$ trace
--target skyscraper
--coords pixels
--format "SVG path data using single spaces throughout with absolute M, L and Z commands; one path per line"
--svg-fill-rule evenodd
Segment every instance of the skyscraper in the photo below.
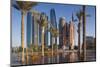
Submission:
M 29 47 L 32 43 L 32 14 L 33 13 L 29 12 L 27 14 L 27 33 L 26 31 L 27 35 L 27 47 Z
M 70 24 L 66 23 L 66 46 L 68 50 L 70 45 L 69 42 L 70 34 L 69 25 Z
M 69 39 L 70 43 L 70 49 L 74 49 L 74 27 L 73 18 L 73 14 L 72 16 L 72 20 L 71 20 L 69 25 L 70 35 L 70 41 Z
M 45 43 L 44 41 L 45 46 L 48 46 L 49 42 L 48 44 L 48 37 L 49 39 L 48 34 L 48 29 L 47 31 L 48 27 L 48 24 L 47 26 L 45 32 L 45 38 L 44 39 Z M 46 15 L 47 20 L 47 24 L 48 23 L 48 19 Z
M 59 21 L 59 48 L 62 48 L 63 44 L 64 40 L 63 42 L 64 38 L 64 34 L 65 32 L 64 31 L 64 27 L 66 23 L 65 18 L 66 17 L 61 17 Z M 66 29 L 66 28 L 65 27 L 65 29 Z M 66 37 L 65 36 L 65 38 L 66 38 Z
M 40 15 L 36 12 L 32 12 L 32 43 L 34 46 L 38 46 L 39 44 L 39 26 L 38 21 L 40 17 Z
M 38 13 L 34 11 L 35 12 L 28 12 L 27 15 L 27 46 L 30 47 L 28 46 L 33 45 L 38 46 L 39 42 L 39 26 L 38 22 L 39 18 L 40 17 Z
M 62 33 L 63 41 L 63 48 L 66 47 L 66 49 L 69 49 L 69 24 L 66 22 L 63 27 Z
M 51 9 L 50 12 L 50 21 L 54 28 L 55 27 L 57 30 L 57 26 L 56 17 L 55 10 L 53 9 Z M 53 44 L 52 40 L 52 36 L 50 32 L 50 45 Z M 57 44 L 57 38 L 55 38 L 55 44 Z
M 67 22 L 66 24 L 65 17 L 61 17 L 59 21 L 59 48 L 67 47 L 69 44 L 69 24 Z

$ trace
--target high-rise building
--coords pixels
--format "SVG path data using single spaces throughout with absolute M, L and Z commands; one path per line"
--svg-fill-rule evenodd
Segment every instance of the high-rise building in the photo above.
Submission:
M 27 45 L 29 48 L 29 45 L 33 45 L 38 46 L 41 42 L 41 26 L 39 24 L 40 17 L 40 13 L 36 12 L 38 11 L 34 11 L 32 12 L 28 12 L 27 15 Z
M 73 14 L 72 16 L 72 20 L 70 21 L 69 28 L 70 38 L 69 36 L 70 41 L 69 39 L 70 45 L 70 49 L 74 49 L 74 27 L 73 18 Z
M 36 46 L 40 45 L 39 44 L 39 27 L 38 20 L 40 20 L 40 15 L 36 12 L 32 12 L 32 44 Z
M 50 12 L 50 21 L 53 27 L 55 27 L 57 30 L 57 26 L 56 17 L 55 10 L 53 9 L 51 9 Z M 50 32 L 50 45 L 53 44 L 52 39 L 52 34 Z M 55 44 L 57 44 L 57 38 L 55 38 Z
M 66 46 L 66 36 L 67 32 L 66 34 L 67 30 L 67 24 L 65 18 L 66 17 L 61 17 L 59 21 L 59 48 L 63 48 L 63 46 Z
M 63 41 L 66 41 L 64 43 L 66 44 L 64 44 L 66 47 L 66 49 L 69 49 L 69 39 L 70 35 L 69 30 L 69 24 L 67 23 L 65 24 L 65 28 L 64 33 L 65 31 L 64 37 L 67 38 Z
M 48 24 L 47 26 L 45 31 L 45 35 L 44 42 L 45 46 L 48 46 L 49 43 L 48 42 L 49 35 L 48 37 L 49 33 L 48 32 Z M 48 17 L 46 16 L 47 21 L 46 22 L 48 23 Z M 45 13 L 45 15 L 46 15 L 46 14 Z
M 45 47 L 46 46 L 48 46 L 48 30 L 46 30 L 44 34 L 45 35 L 44 40 Z
M 70 32 L 69 28 L 69 24 L 66 22 L 65 17 L 61 17 L 59 21 L 59 48 L 64 48 L 69 49 L 69 41 L 70 33 L 68 32 Z
M 26 31 L 27 35 L 27 47 L 29 47 L 32 43 L 32 14 L 33 13 L 29 12 L 27 14 L 27 33 Z

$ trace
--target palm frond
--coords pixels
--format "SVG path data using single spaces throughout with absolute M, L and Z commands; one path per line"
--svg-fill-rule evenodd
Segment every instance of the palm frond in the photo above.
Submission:
M 20 9 L 17 5 L 13 4 L 11 5 L 18 10 L 20 10 Z
M 20 9 L 25 10 L 29 10 L 33 7 L 31 6 L 34 6 L 38 4 L 35 2 L 23 1 L 16 1 L 20 8 Z
M 89 14 L 87 14 L 86 17 L 91 17 L 91 15 Z
M 78 19 L 82 19 L 80 18 L 83 16 L 83 12 L 81 10 L 77 12 L 76 15 Z

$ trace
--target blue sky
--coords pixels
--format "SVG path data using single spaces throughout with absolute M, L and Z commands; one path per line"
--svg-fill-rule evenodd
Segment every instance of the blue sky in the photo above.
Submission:
M 82 6 L 78 5 L 69 5 L 65 4 L 67 5 L 60 4 L 56 4 L 42 3 L 38 3 L 38 5 L 32 8 L 32 10 L 36 10 L 40 12 L 45 12 L 46 14 L 49 18 L 50 20 L 50 9 L 53 8 L 55 9 L 56 16 L 57 24 L 59 24 L 59 18 L 61 17 L 65 17 L 66 19 L 66 21 L 68 24 L 71 19 L 72 13 L 74 14 L 74 18 L 76 18 L 75 13 L 81 9 L 82 9 Z M 12 7 L 12 46 L 20 46 L 21 44 L 21 12 L 18 10 Z M 95 37 L 95 7 L 93 6 L 87 6 L 86 9 L 86 13 L 91 15 L 91 17 L 87 17 L 86 20 L 86 28 L 87 26 L 86 31 L 86 35 Z M 77 32 L 75 32 L 75 38 L 76 36 L 75 43 L 76 45 L 77 43 Z M 27 19 L 26 18 L 27 14 L 26 13 L 25 20 L 25 33 L 26 31 L 26 23 Z M 25 34 L 25 46 L 26 44 L 26 32 Z M 78 22 L 75 22 L 76 25 Z M 75 27 L 76 29 L 78 28 L 76 27 Z

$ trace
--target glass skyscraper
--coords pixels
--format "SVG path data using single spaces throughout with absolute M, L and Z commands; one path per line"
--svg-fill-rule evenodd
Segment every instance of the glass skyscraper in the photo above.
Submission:
M 29 12 L 27 14 L 27 35 L 26 33 L 27 37 L 27 47 L 29 47 L 32 43 L 32 14 L 33 13 Z
M 55 10 L 53 9 L 51 9 L 50 12 L 50 22 L 53 26 L 54 27 L 57 29 L 57 25 L 56 18 Z M 53 44 L 52 40 L 52 36 L 50 32 L 50 45 Z M 55 38 L 55 44 L 57 44 L 57 38 Z
M 38 25 L 39 15 L 37 13 L 33 12 L 28 12 L 27 15 L 27 46 L 30 47 L 28 46 L 33 45 L 38 46 L 39 44 L 39 35 L 40 37 L 39 30 L 39 23 Z

